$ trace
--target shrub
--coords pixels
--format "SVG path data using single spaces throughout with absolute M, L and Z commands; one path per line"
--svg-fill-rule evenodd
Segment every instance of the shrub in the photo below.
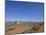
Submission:
M 10 30 L 8 31 L 15 30 L 15 28 L 11 28 L 7 30 Z
M 43 24 L 38 24 L 41 26 Z
M 38 27 L 37 29 L 35 25 L 32 29 L 32 31 L 36 31 L 40 29 Z
M 30 24 L 29 27 L 31 26 Z

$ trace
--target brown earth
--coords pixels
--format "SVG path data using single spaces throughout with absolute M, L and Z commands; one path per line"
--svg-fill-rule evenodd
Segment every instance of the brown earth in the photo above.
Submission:
M 42 32 L 44 32 L 44 25 L 43 24 L 39 25 L 41 24 L 33 24 L 35 25 L 31 24 L 17 24 L 15 25 L 14 23 L 13 25 L 7 26 L 5 30 L 6 30 L 5 33 L 6 31 L 6 35 L 12 35 L 17 33 L 17 34 L 21 33 L 25 33 L 28 32 L 26 33 L 31 32 L 37 32 L 35 33 L 39 32 L 37 33 Z

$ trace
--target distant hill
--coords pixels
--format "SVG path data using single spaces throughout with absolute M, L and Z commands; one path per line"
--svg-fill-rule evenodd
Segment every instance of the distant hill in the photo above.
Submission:
M 20 24 L 43 24 L 45 22 L 34 22 L 26 21 L 28 22 L 24 21 L 13 21 L 15 22 L 8 21 L 10 22 L 5 22 L 5 25 L 17 24 L 17 23 Z

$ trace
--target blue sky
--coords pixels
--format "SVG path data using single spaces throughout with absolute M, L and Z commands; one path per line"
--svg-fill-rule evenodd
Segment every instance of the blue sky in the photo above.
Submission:
M 44 8 L 44 4 L 42 3 L 28 2 L 24 2 L 16 1 L 6 1 L 6 10 L 5 8 L 6 12 L 6 21 L 31 21 L 36 22 L 43 21 L 43 16 Z

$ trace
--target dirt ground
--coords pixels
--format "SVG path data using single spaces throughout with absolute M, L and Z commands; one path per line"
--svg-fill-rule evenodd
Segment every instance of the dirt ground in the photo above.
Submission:
M 6 26 L 5 30 L 7 31 L 5 31 L 6 33 L 4 34 L 9 35 L 20 34 L 20 33 L 24 34 L 25 33 L 30 33 L 37 32 L 35 33 L 39 32 L 37 33 L 42 32 L 44 32 L 44 24 L 12 24 L 14 25 Z

